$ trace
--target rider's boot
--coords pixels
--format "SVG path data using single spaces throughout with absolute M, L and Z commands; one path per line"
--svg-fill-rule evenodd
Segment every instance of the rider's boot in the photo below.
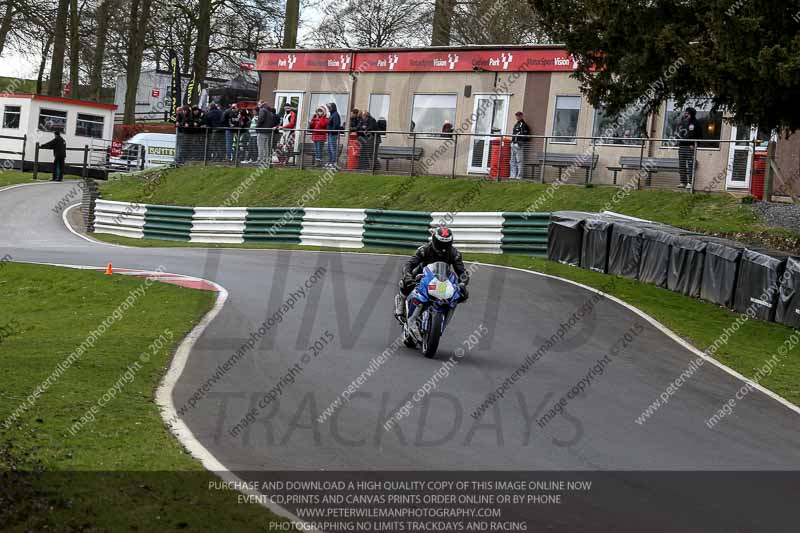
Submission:
M 405 298 L 400 294 L 395 295 L 395 307 L 394 314 L 398 321 L 402 323 L 405 322 Z

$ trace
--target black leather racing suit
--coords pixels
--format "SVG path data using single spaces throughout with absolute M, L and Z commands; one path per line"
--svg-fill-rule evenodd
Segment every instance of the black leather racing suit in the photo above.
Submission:
M 419 247 L 414 254 L 405 264 L 402 269 L 401 292 L 404 296 L 408 296 L 415 287 L 414 278 L 417 274 L 420 274 L 425 266 L 435 262 L 444 262 L 450 265 L 458 277 L 459 283 L 463 288 L 462 293 L 462 301 L 466 300 L 468 295 L 466 289 L 469 279 L 469 274 L 464 265 L 461 253 L 453 246 L 449 251 L 442 253 L 436 251 L 431 242 Z

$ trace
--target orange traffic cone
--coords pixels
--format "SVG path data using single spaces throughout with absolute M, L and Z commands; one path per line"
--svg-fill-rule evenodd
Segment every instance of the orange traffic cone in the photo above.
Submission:
M 107 265 L 105 273 L 107 275 L 111 275 L 113 274 L 112 263 L 109 262 Z

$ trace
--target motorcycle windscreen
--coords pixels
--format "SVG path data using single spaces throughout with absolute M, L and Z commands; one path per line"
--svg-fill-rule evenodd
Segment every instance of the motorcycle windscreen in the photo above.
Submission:
M 774 321 L 779 289 L 779 281 L 786 264 L 786 256 L 777 252 L 746 249 L 740 261 L 740 267 L 735 296 L 735 310 L 740 313 L 744 313 L 751 308 L 755 314 L 755 318 L 766 321 Z
M 707 243 L 702 273 L 700 292 L 701 299 L 729 308 L 733 308 L 735 291 L 740 260 L 744 247 L 738 243 L 724 239 L 708 237 L 702 239 Z
M 670 255 L 669 268 L 667 284 L 667 289 L 695 298 L 700 296 L 701 283 L 703 278 L 703 269 L 707 242 L 692 236 L 676 236 L 673 240 Z
M 431 264 L 426 267 L 439 281 L 447 281 L 450 273 L 450 268 L 448 264 L 444 262 L 436 262 Z
M 778 303 L 776 313 L 776 321 L 796 329 L 800 329 L 800 258 L 789 258 L 787 262 L 786 270 L 780 290 Z

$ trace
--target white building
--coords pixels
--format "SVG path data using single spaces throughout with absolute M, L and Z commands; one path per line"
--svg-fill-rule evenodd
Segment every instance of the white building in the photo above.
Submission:
M 67 152 L 66 164 L 82 164 L 84 156 L 82 150 L 87 144 L 90 148 L 107 147 L 112 139 L 113 132 L 115 105 L 96 103 L 49 96 L 28 94 L 0 94 L 0 160 L 11 160 L 17 167 L 22 155 L 24 144 L 24 158 L 27 168 L 34 159 L 36 143 L 44 144 L 53 138 L 53 130 L 60 129 L 68 147 L 81 149 Z M 52 162 L 52 153 L 47 151 L 40 155 L 40 160 Z
M 169 71 L 151 70 L 144 70 L 140 74 L 137 90 L 135 111 L 137 120 L 162 120 L 169 108 L 172 81 Z M 121 112 L 124 111 L 127 85 L 127 78 L 125 74 L 121 74 L 116 78 L 115 99 L 115 104 Z M 184 87 L 189 80 L 181 80 Z

